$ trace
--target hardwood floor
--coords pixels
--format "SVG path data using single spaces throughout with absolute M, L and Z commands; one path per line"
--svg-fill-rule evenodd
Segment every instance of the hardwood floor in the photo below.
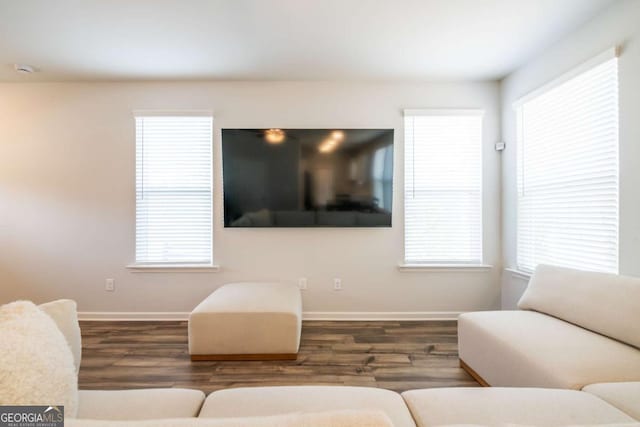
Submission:
M 200 389 L 208 393 L 215 390 L 232 387 L 278 385 L 347 385 L 380 387 L 401 392 L 409 389 L 454 386 L 480 386 L 475 380 L 458 366 L 456 321 L 401 322 L 343 322 L 309 321 L 303 323 L 301 347 L 296 361 L 239 361 L 191 362 L 187 350 L 187 322 L 81 322 L 83 341 L 83 356 L 79 379 L 81 389 L 109 389 L 155 387 L 183 387 Z

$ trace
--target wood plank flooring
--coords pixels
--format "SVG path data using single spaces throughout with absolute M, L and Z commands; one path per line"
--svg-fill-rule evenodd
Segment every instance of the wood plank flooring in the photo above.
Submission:
M 397 322 L 345 322 L 309 321 L 303 322 L 301 346 L 297 361 L 219 361 L 191 362 L 187 351 L 187 322 L 81 322 L 83 341 L 83 355 L 79 379 L 80 389 L 110 389 L 156 387 L 182 387 L 200 389 L 207 393 L 218 389 L 249 386 L 286 385 L 346 385 L 379 387 L 401 392 L 409 389 L 456 386 L 480 386 L 475 380 L 458 366 L 456 321 Z

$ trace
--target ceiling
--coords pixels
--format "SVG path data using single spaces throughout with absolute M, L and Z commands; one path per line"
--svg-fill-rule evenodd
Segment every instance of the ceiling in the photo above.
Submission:
M 500 79 L 616 0 L 46 0 L 0 0 L 0 81 L 199 80 L 419 80 L 489 80 Z M 30 64 L 39 72 L 22 76 L 13 70 L 13 63 Z

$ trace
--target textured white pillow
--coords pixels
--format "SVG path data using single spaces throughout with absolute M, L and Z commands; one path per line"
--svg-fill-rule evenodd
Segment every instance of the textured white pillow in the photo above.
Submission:
M 77 414 L 78 401 L 77 376 L 71 351 L 62 333 L 51 318 L 31 302 L 17 301 L 0 307 L 0 405 L 64 405 L 65 416 L 73 417 Z

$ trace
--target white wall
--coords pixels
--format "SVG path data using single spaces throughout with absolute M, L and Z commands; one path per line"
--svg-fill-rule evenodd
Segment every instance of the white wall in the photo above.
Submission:
M 299 276 L 309 278 L 309 290 L 304 293 L 305 312 L 451 312 L 497 308 L 500 303 L 500 155 L 493 150 L 493 143 L 499 139 L 499 89 L 497 83 L 406 84 L 196 82 L 190 83 L 92 83 L 2 84 L 0 88 L 0 303 L 24 297 L 39 302 L 63 297 L 77 299 L 81 311 L 120 312 L 186 312 L 222 283 L 241 280 L 279 280 L 295 283 Z M 328 127 L 395 128 L 396 146 L 393 227 L 385 229 L 223 229 L 222 224 L 222 196 L 219 148 L 221 127 Z M 481 108 L 486 110 L 484 132 L 484 261 L 496 267 L 488 271 L 434 272 L 399 272 L 396 267 L 402 258 L 403 231 L 402 202 L 403 176 L 402 112 L 402 108 Z M 215 111 L 215 261 L 223 267 L 220 273 L 132 273 L 124 267 L 134 260 L 134 126 L 132 111 L 136 109 L 210 109 Z M 116 293 L 104 292 L 105 277 L 116 279 Z M 333 277 L 342 277 L 344 290 L 338 293 L 331 290 Z
M 515 267 L 516 263 L 516 133 L 516 122 L 512 105 L 515 100 L 614 45 L 622 45 L 622 52 L 619 59 L 620 163 L 620 273 L 640 276 L 640 170 L 640 79 L 640 0 L 625 0 L 617 3 L 502 81 L 502 135 L 507 144 L 503 157 L 502 169 L 503 239 L 504 266 Z M 512 308 L 526 286 L 526 278 L 504 271 L 503 276 L 502 308 Z

